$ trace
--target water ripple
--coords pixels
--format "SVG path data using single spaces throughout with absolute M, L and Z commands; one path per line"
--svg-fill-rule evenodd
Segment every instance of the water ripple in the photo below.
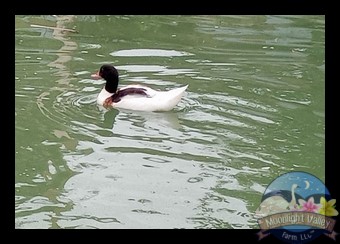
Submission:
M 167 57 L 186 56 L 193 55 L 193 54 L 183 51 L 170 50 L 154 49 L 132 49 L 128 50 L 121 50 L 110 53 L 110 55 L 120 57 L 148 57 L 150 56 Z
M 256 16 L 79 16 L 73 17 L 61 16 L 16 16 L 16 73 L 15 77 L 16 119 L 16 228 L 258 228 L 252 216 L 265 188 L 275 176 L 296 169 L 323 172 L 324 122 L 324 105 L 322 98 L 324 71 L 324 22 L 322 17 Z M 113 63 L 120 72 L 120 85 L 138 82 L 156 89 L 165 90 L 189 83 L 187 93 L 173 111 L 161 113 L 140 112 L 124 110 L 106 109 L 96 104 L 96 97 L 106 81 L 90 79 L 90 74 L 103 63 Z M 40 21 L 39 25 L 56 26 L 56 28 L 29 28 L 32 21 Z M 59 29 L 67 28 L 67 24 L 79 28 L 80 32 L 66 33 Z M 115 26 L 118 28 L 98 28 L 99 24 L 105 27 Z

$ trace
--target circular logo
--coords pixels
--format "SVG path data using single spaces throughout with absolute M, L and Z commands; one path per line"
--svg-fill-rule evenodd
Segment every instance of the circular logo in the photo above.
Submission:
M 305 243 L 314 239 L 323 234 L 324 234 L 335 240 L 336 233 L 333 230 L 335 223 L 335 216 L 339 215 L 335 207 L 336 200 L 331 198 L 329 191 L 320 179 L 306 172 L 291 172 L 282 175 L 277 178 L 268 186 L 263 195 L 260 206 L 256 209 L 255 216 L 262 231 L 258 232 L 259 240 L 270 234 L 272 234 L 279 239 L 291 243 Z

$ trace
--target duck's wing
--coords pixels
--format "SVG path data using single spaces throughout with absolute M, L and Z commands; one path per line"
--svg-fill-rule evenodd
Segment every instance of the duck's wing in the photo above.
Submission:
M 127 95 L 134 95 L 138 95 L 139 92 L 138 91 L 144 91 L 147 95 L 147 97 L 151 98 L 155 96 L 159 91 L 157 91 L 149 87 L 137 84 L 133 84 L 135 85 L 128 85 L 119 89 L 118 91 L 123 91 L 129 89 L 127 90 L 133 91 L 130 93 L 129 91 Z M 133 90 L 137 91 L 135 94 L 132 93 L 134 93 Z
M 127 88 L 121 89 L 116 92 L 116 93 L 111 96 L 111 102 L 116 103 L 120 101 L 126 96 L 149 97 L 149 96 L 146 89 L 137 87 L 129 87 Z

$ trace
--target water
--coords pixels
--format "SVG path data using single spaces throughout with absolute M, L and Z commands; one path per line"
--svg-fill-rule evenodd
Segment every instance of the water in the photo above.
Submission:
M 325 43 L 324 16 L 15 16 L 15 153 L 16 157 L 15 188 L 15 228 L 259 228 L 253 215 L 268 184 L 278 176 L 289 171 L 303 171 L 313 174 L 324 181 L 325 165 Z M 187 94 L 173 111 L 160 113 L 105 109 L 95 104 L 96 97 L 103 85 L 103 81 L 94 81 L 89 77 L 104 63 L 113 63 L 120 72 L 120 85 L 139 83 L 163 90 L 189 84 Z

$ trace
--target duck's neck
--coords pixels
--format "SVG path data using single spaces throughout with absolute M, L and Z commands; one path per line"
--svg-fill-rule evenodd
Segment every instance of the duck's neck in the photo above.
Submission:
M 112 93 L 116 93 L 118 85 L 118 81 L 112 80 L 106 80 L 105 89 L 107 92 Z

